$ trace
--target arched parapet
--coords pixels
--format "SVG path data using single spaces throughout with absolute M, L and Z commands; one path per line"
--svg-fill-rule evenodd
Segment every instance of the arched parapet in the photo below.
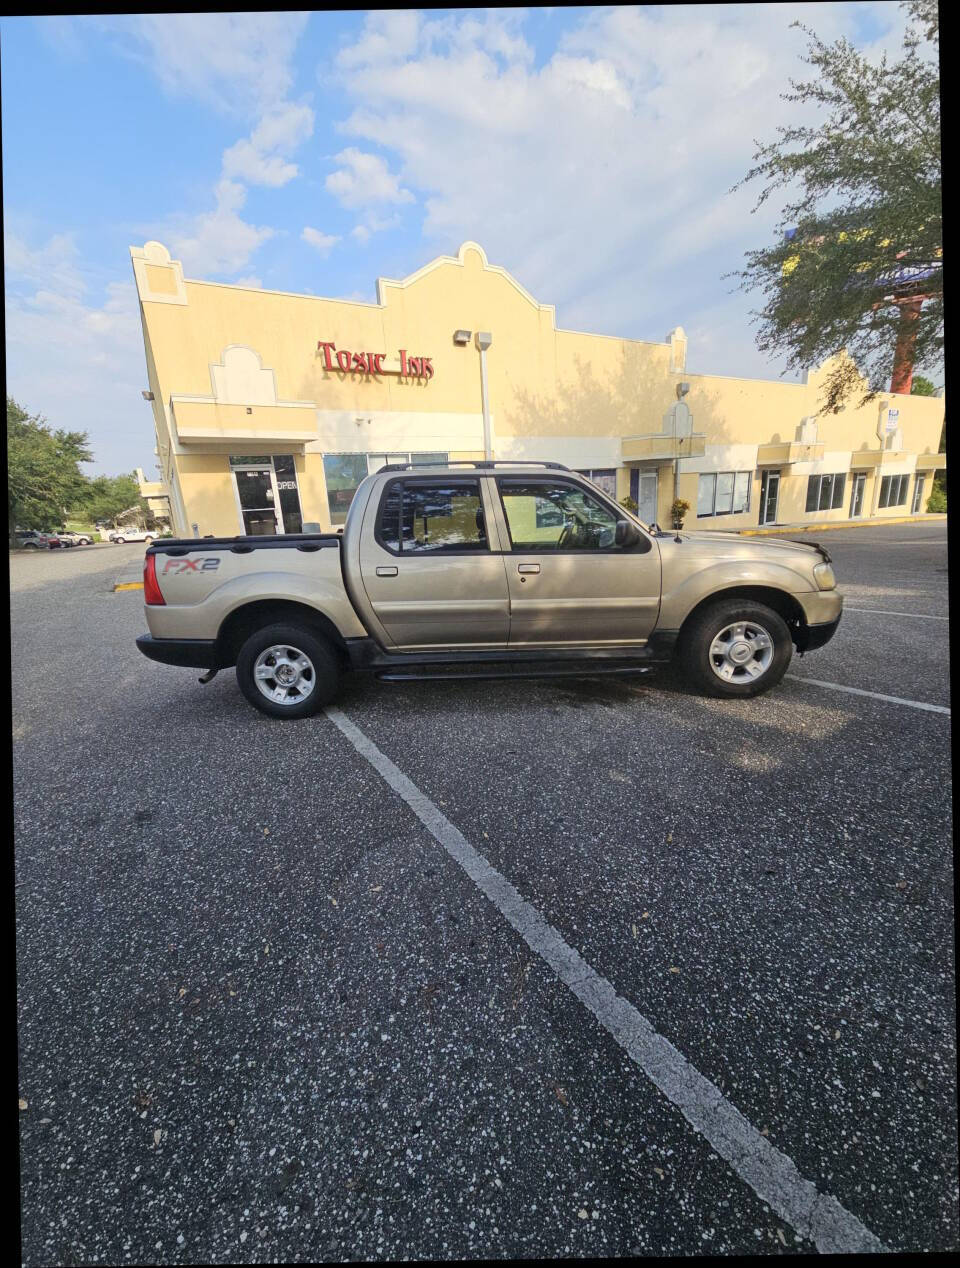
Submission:
M 181 261 L 172 259 L 168 250 L 161 242 L 149 241 L 142 247 L 129 247 L 139 297 L 142 302 L 151 302 L 186 305 L 187 299 Z

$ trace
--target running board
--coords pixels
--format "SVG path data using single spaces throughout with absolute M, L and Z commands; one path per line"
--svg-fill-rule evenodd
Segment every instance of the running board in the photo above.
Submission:
M 502 669 L 456 670 L 445 672 L 424 668 L 421 672 L 413 669 L 378 671 L 374 675 L 379 681 L 392 682 L 439 680 L 506 679 L 554 678 L 563 676 L 578 677 L 591 677 L 597 675 L 649 674 L 654 668 L 651 664 L 613 667 L 589 662 L 576 667 L 544 666 L 537 668 L 512 669 L 506 666 Z

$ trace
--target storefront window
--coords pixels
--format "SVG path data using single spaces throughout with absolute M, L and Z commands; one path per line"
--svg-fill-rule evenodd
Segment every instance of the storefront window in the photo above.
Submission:
M 906 502 L 909 480 L 909 475 L 903 475 L 883 476 L 881 480 L 881 488 L 879 502 L 881 508 L 900 505 Z
M 350 504 L 359 485 L 368 473 L 367 454 L 325 454 L 323 458 L 331 524 L 344 524 Z
M 835 509 L 842 506 L 845 486 L 845 473 L 822 475 L 813 475 L 809 477 L 805 508 L 806 512 L 813 512 L 819 510 Z
M 698 486 L 697 517 L 704 517 L 743 513 L 749 510 L 751 472 L 721 472 L 700 474 Z
M 584 475 L 606 494 L 612 498 L 616 497 L 616 469 L 582 469 L 579 473 Z

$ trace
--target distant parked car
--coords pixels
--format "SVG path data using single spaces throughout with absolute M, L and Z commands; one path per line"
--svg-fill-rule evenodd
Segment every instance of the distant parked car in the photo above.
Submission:
M 26 549 L 48 549 L 50 545 L 49 535 L 35 530 L 15 530 L 15 542 L 18 547 Z
M 61 540 L 62 544 L 74 546 L 92 544 L 93 538 L 89 533 L 77 532 L 70 530 L 57 530 L 57 535 Z
M 151 543 L 159 536 L 159 532 L 155 530 L 141 529 L 134 527 L 123 527 L 109 531 L 107 539 L 117 544 L 141 541 Z

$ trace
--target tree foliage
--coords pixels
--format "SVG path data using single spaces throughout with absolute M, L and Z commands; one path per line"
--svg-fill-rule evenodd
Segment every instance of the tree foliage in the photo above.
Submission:
M 112 521 L 119 515 L 126 511 L 140 506 L 139 485 L 134 474 L 124 474 L 112 477 L 98 476 L 88 481 L 81 497 L 72 509 L 83 514 L 95 523 L 102 521 Z
M 937 390 L 933 382 L 928 378 L 922 375 L 914 375 L 911 387 L 911 395 L 918 395 L 930 397 L 937 395 Z
M 86 433 L 51 429 L 43 417 L 30 415 L 15 400 L 7 397 L 7 416 L 8 512 L 10 533 L 16 528 L 51 529 L 62 523 L 66 511 L 82 494 L 89 480 L 80 469 L 80 463 L 93 461 Z
M 805 83 L 792 80 L 784 100 L 821 109 L 820 122 L 779 128 L 776 141 L 755 144 L 754 165 L 734 189 L 752 181 L 763 182 L 754 211 L 780 190 L 789 198 L 777 224 L 778 240 L 771 246 L 746 252 L 746 266 L 737 273 L 743 289 L 761 291 L 765 307 L 754 313 L 759 349 L 786 355 L 789 368 L 803 371 L 843 351 L 826 377 L 824 411 L 836 412 L 859 387 L 862 403 L 876 394 L 889 378 L 900 327 L 900 308 L 889 300 L 895 282 L 902 287 L 906 269 L 915 271 L 917 293 L 929 295 L 916 326 L 915 364 L 928 367 L 938 364 L 943 348 L 942 227 L 937 0 L 911 0 L 902 58 L 891 66 L 885 54 L 875 66 L 843 38 L 828 46 L 800 22 L 793 23 L 809 37 L 807 62 L 819 74 Z M 864 394 L 857 366 L 870 385 Z

